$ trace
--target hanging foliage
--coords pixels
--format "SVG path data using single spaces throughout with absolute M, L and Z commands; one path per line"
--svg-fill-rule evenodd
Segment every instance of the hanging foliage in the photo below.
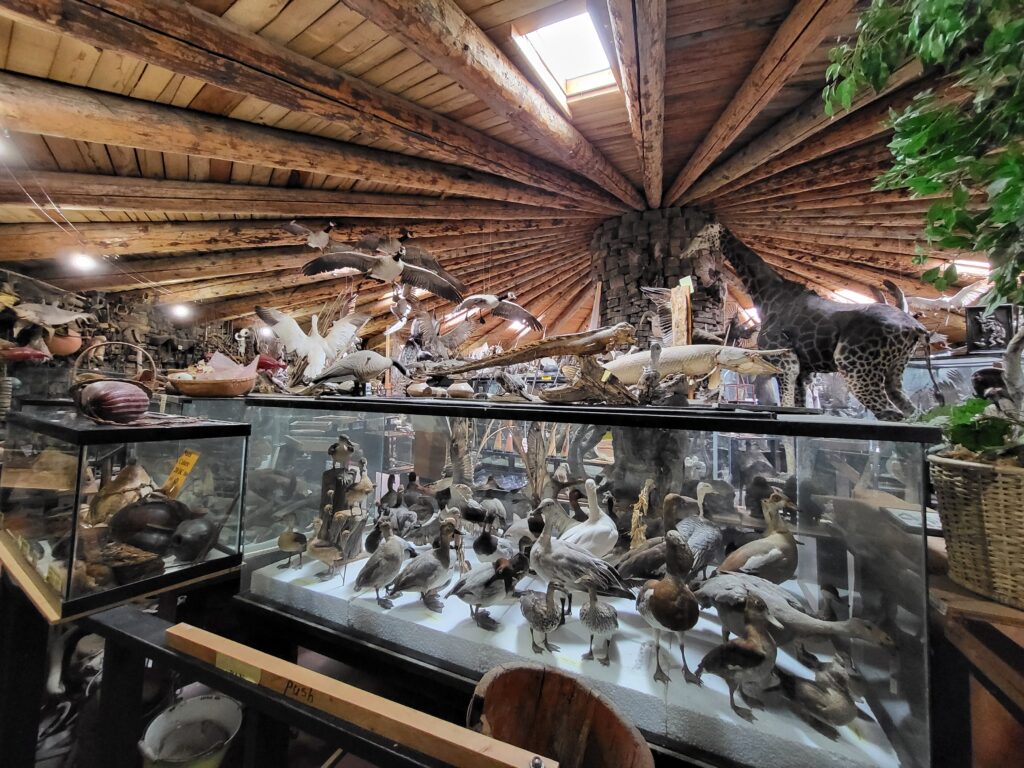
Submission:
M 867 87 L 880 92 L 899 65 L 914 57 L 947 73 L 965 98 L 939 98 L 931 90 L 920 93 L 904 111 L 891 113 L 893 167 L 877 179 L 878 189 L 906 188 L 918 195 L 941 195 L 927 213 L 925 233 L 930 246 L 988 253 L 994 287 L 987 297 L 989 306 L 1005 302 L 1024 303 L 1021 275 L 1024 271 L 1024 17 L 1020 0 L 874 0 L 859 20 L 856 40 L 831 49 L 824 96 L 826 113 L 849 108 L 856 94 Z M 941 291 L 957 280 L 956 267 L 927 270 L 922 277 Z M 918 264 L 925 260 L 923 249 L 919 249 Z

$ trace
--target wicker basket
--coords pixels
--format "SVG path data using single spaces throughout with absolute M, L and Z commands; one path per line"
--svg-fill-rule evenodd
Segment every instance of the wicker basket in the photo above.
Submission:
M 1024 468 L 928 456 L 949 558 L 949 575 L 958 584 L 1001 603 L 1024 610 Z

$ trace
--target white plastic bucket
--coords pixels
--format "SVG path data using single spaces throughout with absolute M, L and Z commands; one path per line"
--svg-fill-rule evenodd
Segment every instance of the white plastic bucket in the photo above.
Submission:
M 159 714 L 150 724 L 139 744 L 146 768 L 219 768 L 233 738 L 237 735 L 242 723 L 242 708 L 235 700 L 219 695 L 206 695 L 183 700 Z

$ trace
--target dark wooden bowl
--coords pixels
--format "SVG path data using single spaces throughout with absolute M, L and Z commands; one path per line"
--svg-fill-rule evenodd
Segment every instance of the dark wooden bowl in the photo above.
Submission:
M 537 663 L 524 662 L 500 665 L 489 671 L 477 685 L 467 713 L 467 725 L 478 732 L 558 761 L 561 768 L 654 768 L 653 756 L 643 736 L 609 700 L 582 679 Z

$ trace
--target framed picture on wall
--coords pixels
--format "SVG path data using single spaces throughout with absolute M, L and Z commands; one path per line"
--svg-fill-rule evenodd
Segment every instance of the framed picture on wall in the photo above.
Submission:
M 966 339 L 968 351 L 995 351 L 1004 350 L 1012 337 L 1014 332 L 1014 318 L 1013 305 L 1005 304 L 997 307 L 990 313 L 986 314 L 986 307 L 966 307 L 966 322 L 967 328 Z

